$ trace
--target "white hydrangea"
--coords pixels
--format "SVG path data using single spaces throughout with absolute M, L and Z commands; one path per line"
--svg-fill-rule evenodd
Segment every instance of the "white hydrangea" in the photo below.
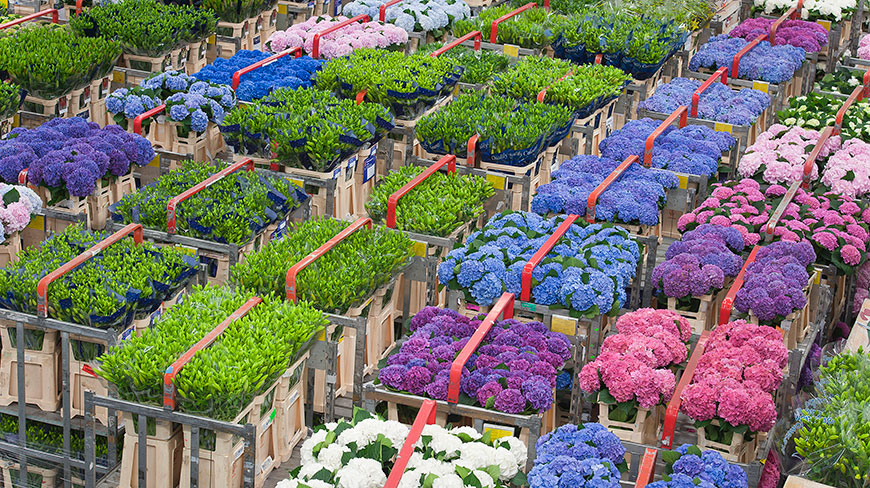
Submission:
M 347 445 L 354 442 L 359 450 L 375 441 L 381 432 L 381 425 L 383 421 L 374 418 L 370 418 L 357 423 L 354 427 L 346 430 L 339 434 L 337 441 L 342 445 Z
M 394 447 L 399 448 L 403 445 L 404 441 L 408 436 L 409 432 L 409 428 L 400 422 L 389 420 L 384 422 L 380 422 L 380 432 L 392 442 Z
M 301 469 L 298 474 L 298 478 L 305 480 L 310 478 L 314 476 L 323 469 L 326 467 L 318 462 L 310 462 L 312 463 L 303 464 Z
M 518 466 L 514 456 L 508 449 L 494 449 L 493 452 L 494 456 L 493 461 L 489 464 L 494 464 L 499 466 L 500 472 L 499 476 L 501 480 L 506 481 L 512 479 L 518 473 Z
M 337 443 L 333 443 L 320 451 L 318 455 L 318 462 L 323 465 L 328 469 L 332 471 L 338 470 L 342 465 L 342 458 L 343 454 L 350 451 L 350 449 L 343 445 Z
M 337 485 L 340 488 L 382 488 L 387 478 L 383 471 L 381 463 L 372 459 L 364 458 L 354 458 L 349 461 L 347 465 L 342 468 L 336 473 Z
M 470 436 L 472 440 L 479 440 L 482 436 L 478 431 L 471 427 L 464 426 L 462 427 L 456 427 L 452 428 L 449 432 L 454 435 L 466 434 L 466 435 Z
M 421 486 L 420 482 L 421 474 L 417 470 L 413 469 L 407 469 L 407 467 L 398 485 L 398 488 L 420 488 Z
M 523 466 L 526 464 L 528 456 L 528 451 L 526 445 L 516 437 L 510 436 L 499 439 L 499 448 L 508 448 L 515 459 L 518 466 Z
M 422 475 L 434 474 L 438 476 L 444 476 L 455 472 L 455 468 L 453 464 L 443 462 L 433 458 L 420 460 L 415 469 Z
M 421 436 L 429 436 L 432 438 L 428 446 L 436 453 L 446 453 L 449 457 L 458 452 L 462 444 L 461 439 L 451 434 L 444 428 L 440 426 L 432 424 L 433 425 L 426 425 L 423 430 Z
M 299 483 L 297 482 L 299 481 L 286 479 L 282 480 L 277 483 L 276 488 L 297 488 Z
M 308 480 L 303 483 L 309 488 L 335 488 L 332 484 L 319 480 Z
M 462 479 L 458 475 L 454 474 L 450 474 L 435 479 L 433 483 L 432 488 L 464 488 L 464 483 Z
M 313 433 L 311 437 L 304 441 L 300 449 L 301 461 L 302 465 L 310 464 L 317 462 L 313 454 L 313 449 L 316 445 L 325 440 L 328 433 L 328 430 L 320 430 Z
M 493 461 L 496 455 L 495 449 L 485 444 L 477 442 L 464 443 L 460 448 L 460 458 L 454 464 L 471 469 L 475 469 L 484 468 L 495 463 Z
M 480 481 L 482 488 L 495 488 L 495 482 L 491 476 L 485 471 L 481 470 L 474 470 L 473 473 L 478 480 Z

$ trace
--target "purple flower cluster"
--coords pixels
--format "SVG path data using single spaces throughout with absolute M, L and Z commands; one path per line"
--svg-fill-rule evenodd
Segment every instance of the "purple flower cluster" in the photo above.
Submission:
M 659 488 L 673 487 L 688 488 L 699 487 L 714 488 L 748 488 L 747 474 L 739 465 L 728 463 L 719 452 L 710 450 L 702 452 L 697 446 L 685 444 L 672 451 L 681 455 L 671 465 L 672 475 L 669 484 L 661 481 L 651 484 Z
M 727 151 L 735 144 L 735 139 L 727 132 L 716 131 L 708 127 L 699 125 L 692 125 L 681 128 L 670 126 L 654 140 L 651 167 L 666 169 L 674 172 L 710 176 L 718 174 L 718 163 L 723 152 Z M 599 144 L 601 157 L 621 161 L 631 155 L 644 156 L 646 140 L 662 122 L 645 118 L 628 122 L 624 127 L 614 132 Z
M 739 67 L 738 78 L 749 80 L 764 81 L 770 83 L 783 83 L 792 79 L 805 61 L 806 53 L 803 48 L 789 45 L 771 46 L 769 42 L 765 40 L 742 56 Z M 689 70 L 696 71 L 700 68 L 717 69 L 722 66 L 731 69 L 735 55 L 749 43 L 744 39 L 724 34 L 711 38 L 706 44 L 702 45 L 690 61 Z M 734 77 L 732 72 L 729 76 Z
M 802 48 L 806 51 L 812 53 L 819 52 L 828 42 L 828 31 L 819 23 L 796 19 L 784 21 L 776 30 L 775 45 L 782 45 L 786 44 Z M 769 35 L 772 24 L 777 20 L 773 18 L 750 18 L 745 20 L 729 32 L 730 36 L 751 40 L 756 38 L 760 35 Z
M 678 184 L 678 178 L 672 173 L 648 169 L 639 164 L 635 163 L 601 194 L 597 203 L 595 216 L 597 220 L 619 222 L 644 225 L 657 225 L 659 218 L 659 209 L 664 205 L 668 188 L 675 188 Z M 585 215 L 588 207 L 588 196 L 621 164 L 620 160 L 581 155 L 573 158 L 562 163 L 559 169 L 552 174 L 553 181 L 538 188 L 531 207 L 532 211 L 542 215 L 550 213 L 561 213 Z
M 557 373 L 572 354 L 570 341 L 564 334 L 553 332 L 540 322 L 523 323 L 510 319 L 495 323 L 478 348 L 470 357 L 461 375 L 460 391 L 480 406 L 514 414 L 524 412 L 546 412 L 553 403 Z M 379 381 L 388 387 L 440 400 L 446 400 L 451 366 L 456 356 L 465 346 L 482 321 L 463 316 L 454 310 L 426 307 L 412 318 L 410 326 L 412 334 L 401 346 L 399 352 L 387 358 L 387 366 L 379 371 Z
M 657 290 L 666 296 L 676 298 L 706 296 L 723 287 L 725 276 L 737 276 L 744 262 L 732 249 L 738 251 L 743 249 L 743 240 L 741 234 L 734 228 L 704 224 L 692 231 L 686 233 L 681 240 L 673 243 L 666 252 L 666 260 L 653 270 L 652 279 Z
M 0 178 L 8 182 L 16 182 L 20 171 L 27 168 L 29 183 L 55 188 L 65 188 L 71 196 L 81 197 L 92 195 L 98 180 L 107 175 L 120 176 L 129 173 L 131 164 L 143 166 L 151 161 L 155 154 L 150 143 L 139 135 L 128 133 L 118 126 L 110 125 L 102 130 L 98 124 L 76 117 L 67 119 L 61 118 L 53 119 L 34 129 L 17 128 L 12 130 L 7 139 L 0 141 Z
M 777 241 L 761 249 L 757 254 L 755 261 L 747 267 L 744 284 L 735 297 L 734 307 L 744 313 L 750 312 L 763 323 L 776 325 L 791 313 L 804 307 L 807 299 L 804 291 L 809 279 L 808 266 L 815 262 L 816 255 L 812 245 L 808 242 Z
M 752 125 L 757 118 L 770 104 L 771 100 L 769 95 L 759 90 L 747 89 L 736 91 L 721 83 L 714 83 L 700 95 L 698 110 L 698 118 L 744 126 Z M 700 87 L 702 81 L 683 78 L 675 78 L 670 82 L 663 85 L 657 89 L 652 97 L 639 103 L 639 108 L 660 113 L 669 114 L 681 106 L 691 106 L 693 92 Z

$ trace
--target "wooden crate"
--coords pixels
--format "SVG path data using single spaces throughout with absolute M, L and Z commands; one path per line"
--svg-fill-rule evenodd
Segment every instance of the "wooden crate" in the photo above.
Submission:
M 122 200 L 125 196 L 136 192 L 136 188 L 134 176 L 133 176 L 132 172 L 116 178 L 110 183 L 110 205 Z
M 21 480 L 20 464 L 9 460 L 2 460 L 3 488 L 14 488 L 39 486 L 41 488 L 54 488 L 62 485 L 62 474 L 60 468 L 49 468 L 37 466 L 29 462 L 26 469 L 27 475 L 25 480 Z M 33 483 L 31 483 L 31 474 L 33 479 Z
M 699 297 L 693 297 L 699 302 L 697 307 L 695 307 L 691 310 L 682 310 L 677 308 L 677 299 L 668 296 L 667 303 L 667 309 L 673 311 L 686 319 L 690 324 L 692 328 L 692 333 L 700 335 L 705 330 L 712 330 L 714 326 L 718 324 L 718 317 L 719 307 L 723 298 L 721 292 L 714 295 L 707 295 Z
M 651 409 L 646 409 L 638 407 L 637 417 L 633 423 L 612 421 L 608 418 L 610 405 L 599 403 L 597 405 L 598 422 L 622 440 L 636 444 L 655 445 L 658 438 L 660 437 L 663 417 L 663 406 L 656 406 Z
M 16 116 L 12 116 L 4 119 L 0 119 L 0 138 L 1 138 L 10 132 L 15 126 Z
M 22 240 L 20 232 L 15 232 L 7 236 L 0 247 L 0 268 L 11 262 L 15 261 L 22 248 Z
M 47 353 L 55 352 L 59 347 L 59 333 L 55 330 L 45 329 L 25 324 L 24 323 L 25 335 L 29 336 L 28 331 L 42 332 L 43 336 L 41 346 L 36 337 L 31 336 L 31 340 L 25 337 L 25 350 Z M 13 355 L 17 354 L 17 336 L 13 342 L 13 334 L 17 335 L 15 322 L 10 320 L 0 319 L 0 343 L 2 343 L 2 350 L 4 355 Z
M 91 97 L 91 85 L 89 84 L 84 87 L 72 90 L 69 95 L 69 112 L 70 116 L 82 118 L 91 121 L 90 109 Z
M 28 351 L 25 355 L 25 395 L 26 403 L 36 406 L 45 412 L 55 412 L 60 408 L 61 400 L 61 376 L 60 347 L 51 352 Z M 18 402 L 18 367 L 17 354 L 3 353 L 0 357 L 0 406 L 7 406 Z
M 353 392 L 355 345 L 356 330 L 345 326 L 339 339 L 336 361 L 336 367 L 335 372 L 336 380 L 334 393 L 336 398 L 341 397 Z M 315 370 L 313 408 L 315 412 L 325 412 L 325 405 L 326 376 L 324 370 Z M 330 324 L 326 333 L 331 335 L 335 332 L 336 326 Z
M 42 99 L 28 94 L 21 108 L 22 110 L 39 114 L 48 118 L 63 117 L 67 117 L 69 112 L 70 98 L 69 94 L 53 99 Z
M 329 216 L 341 219 L 362 216 L 365 208 L 355 208 L 354 203 L 360 199 L 354 196 L 360 192 L 355 175 L 356 168 L 358 164 L 358 156 L 355 154 L 340 163 L 331 171 L 325 172 L 319 172 L 283 166 L 283 172 L 289 175 L 295 175 L 300 177 L 327 181 L 335 179 L 335 189 L 332 198 L 333 213 Z M 328 193 L 326 187 L 314 187 L 310 185 L 306 188 L 302 180 L 292 180 L 299 186 L 303 188 L 311 197 L 311 217 L 327 215 L 327 203 Z
M 369 200 L 378 176 L 377 171 L 377 157 L 378 145 L 376 144 L 370 147 L 361 149 L 357 156 L 357 162 L 354 172 L 355 186 L 353 210 L 355 216 L 362 216 L 366 214 L 365 205 Z
M 531 203 L 531 195 L 533 195 L 541 184 L 541 176 L 540 172 L 543 161 L 543 155 L 535 161 L 523 167 L 519 167 L 501 164 L 481 162 L 479 168 L 489 171 L 507 174 L 519 177 L 530 176 L 530 185 L 528 199 L 529 203 L 528 208 L 522 208 L 522 201 L 524 189 L 521 185 L 510 183 L 503 178 L 487 176 L 487 179 L 493 184 L 496 189 L 505 189 L 511 191 L 511 210 L 518 211 L 529 211 Z
M 146 439 L 146 483 L 148 488 L 176 488 L 180 481 L 183 447 L 183 438 L 181 429 L 172 427 L 168 422 L 158 421 L 155 435 L 148 435 Z M 131 414 L 124 412 L 126 431 L 121 461 L 119 488 L 139 488 L 138 473 L 139 437 L 135 433 L 135 426 Z
M 705 428 L 700 426 L 697 430 L 697 445 L 703 450 L 711 450 L 718 451 L 726 461 L 740 463 L 748 463 L 756 460 L 759 444 L 758 439 L 759 433 L 756 434 L 752 441 L 744 442 L 744 434 L 733 433 L 731 445 L 729 445 L 708 441 L 705 436 Z M 711 422 L 715 425 L 719 425 L 719 421 L 715 419 Z
M 217 56 L 227 59 L 231 58 L 238 50 L 253 50 L 252 46 L 253 32 L 260 17 L 255 17 L 238 23 L 234 23 L 219 21 L 217 25 L 217 35 L 215 41 Z
M 123 54 L 119 62 L 119 66 L 124 68 L 147 73 L 152 74 L 161 73 L 173 69 L 173 57 L 171 52 L 164 55 L 155 57 L 139 56 L 127 53 Z M 132 75 L 134 74 L 128 72 L 126 80 L 128 84 L 137 85 L 147 77 Z
M 275 459 L 280 463 L 288 462 L 296 445 L 307 437 L 307 427 L 305 423 L 305 410 L 307 387 L 307 364 L 308 352 L 306 355 L 289 368 L 281 378 L 276 396 L 277 397 L 276 408 L 277 412 L 275 422 L 277 429 L 275 433 L 277 458 Z
M 90 92 L 91 96 L 90 105 L 90 120 L 97 123 L 102 127 L 113 124 L 114 123 L 109 116 L 106 107 L 106 99 L 111 91 L 111 78 L 109 76 L 94 80 L 91 83 Z
M 207 64 L 207 49 L 208 43 L 204 40 L 200 41 L 194 42 L 188 46 L 188 58 L 186 63 L 184 69 L 187 74 L 193 74 L 198 72 L 204 68 Z

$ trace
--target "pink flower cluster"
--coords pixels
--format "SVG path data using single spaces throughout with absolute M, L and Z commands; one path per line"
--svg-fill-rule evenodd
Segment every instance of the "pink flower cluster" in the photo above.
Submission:
M 788 356 L 788 352 L 779 333 L 774 328 L 752 324 L 740 320 L 719 326 L 712 332 L 690 383 L 681 394 L 681 410 L 696 421 L 703 421 L 717 418 L 734 426 L 747 425 L 751 431 L 770 431 L 776 420 L 776 409 L 772 394 L 780 385 Z
M 681 232 L 693 229 L 700 225 L 707 223 L 714 225 L 727 226 L 733 227 L 740 232 L 744 240 L 745 245 L 752 246 L 758 243 L 760 239 L 759 229 L 770 219 L 771 205 L 765 202 L 765 196 L 760 190 L 760 185 L 757 181 L 750 179 L 743 179 L 714 185 L 710 196 L 696 208 L 693 212 L 682 215 L 678 220 L 678 227 Z
M 870 152 L 870 144 L 858 139 L 850 139 L 844 143 L 840 149 L 829 159 L 825 165 L 821 181 L 835 193 L 855 198 L 859 198 L 870 192 Z
M 828 43 L 828 31 L 818 23 L 801 20 L 786 20 L 777 29 L 775 40 L 775 45 L 782 45 L 786 44 L 802 48 L 811 53 L 818 52 Z M 732 37 L 740 37 L 750 41 L 762 34 L 769 35 L 771 26 L 777 19 L 769 18 L 751 18 L 743 21 L 728 34 Z
M 813 244 L 819 257 L 819 264 L 835 264 L 845 271 L 849 271 L 863 262 L 870 242 L 870 210 L 860 201 L 846 196 L 829 193 L 818 196 L 808 193 L 801 189 L 795 196 L 794 203 L 789 204 L 774 233 L 785 241 L 801 241 L 806 240 Z M 773 196 L 785 194 L 786 188 L 774 184 L 767 190 L 767 194 Z
M 405 30 L 392 24 L 388 24 L 372 21 L 363 23 L 356 22 L 329 33 L 321 37 L 319 47 L 319 54 L 321 58 L 330 59 L 351 54 L 355 49 L 364 48 L 384 48 L 392 46 L 405 44 L 408 40 L 408 35 Z M 348 18 L 340 16 L 335 18 L 325 17 L 313 17 L 304 22 L 292 26 L 284 31 L 279 31 L 272 35 L 266 43 L 266 47 L 270 52 L 277 53 L 293 47 L 303 47 L 306 53 L 313 53 L 314 35 Z
M 862 37 L 859 42 L 859 46 L 857 52 L 858 57 L 866 60 L 870 60 L 870 33 Z
M 19 231 L 25 229 L 31 220 L 31 216 L 37 212 L 42 206 L 42 202 L 39 196 L 29 188 L 25 186 L 11 185 L 0 183 L 0 204 L 0 242 L 3 242 L 7 236 Z M 10 193 L 18 196 L 13 198 L 9 197 Z M 8 204 L 4 204 L 4 200 L 11 200 Z
M 607 337 L 602 345 L 601 354 L 593 361 L 584 366 L 579 375 L 579 385 L 583 391 L 590 393 L 605 389 L 619 403 L 637 400 L 641 408 L 649 408 L 669 400 L 675 388 L 675 375 L 667 366 L 684 362 L 688 356 L 686 342 L 691 335 L 691 327 L 687 320 L 673 311 L 646 308 L 621 316 L 615 324 L 618 333 Z
M 761 182 L 772 184 L 788 184 L 802 179 L 805 162 L 809 153 L 815 145 L 820 136 L 819 132 L 795 126 L 791 128 L 779 124 L 775 124 L 757 138 L 755 143 L 747 149 L 746 153 L 738 164 L 738 173 L 745 178 L 753 178 Z M 840 140 L 838 136 L 826 140 L 819 157 L 825 158 L 839 147 Z M 817 180 L 819 176 L 818 167 L 814 165 L 811 175 L 811 180 Z
M 855 293 L 853 299 L 853 313 L 856 314 L 859 312 L 864 300 L 870 296 L 870 261 L 866 261 L 856 270 L 855 287 Z

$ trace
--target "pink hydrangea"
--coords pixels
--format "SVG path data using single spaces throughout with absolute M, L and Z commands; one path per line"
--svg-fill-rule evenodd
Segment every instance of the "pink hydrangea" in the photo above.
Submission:
M 361 23 L 353 23 L 320 37 L 319 45 L 320 57 L 328 59 L 345 56 L 360 48 L 384 48 L 407 43 L 408 35 L 405 30 L 392 24 L 386 24 L 375 21 Z M 301 47 L 308 53 L 313 53 L 314 35 L 348 18 L 340 16 L 334 18 L 324 17 L 313 17 L 301 23 L 293 25 L 284 31 L 279 31 L 272 35 L 266 43 L 266 48 L 274 54 L 293 47 Z
M 615 325 L 616 330 L 620 333 L 629 334 L 644 334 L 648 331 L 658 331 L 660 328 L 678 337 L 681 341 L 687 342 L 691 336 L 692 331 L 691 326 L 687 320 L 676 312 L 669 310 L 661 310 L 649 308 L 642 308 L 636 311 L 625 314 L 619 317 Z

